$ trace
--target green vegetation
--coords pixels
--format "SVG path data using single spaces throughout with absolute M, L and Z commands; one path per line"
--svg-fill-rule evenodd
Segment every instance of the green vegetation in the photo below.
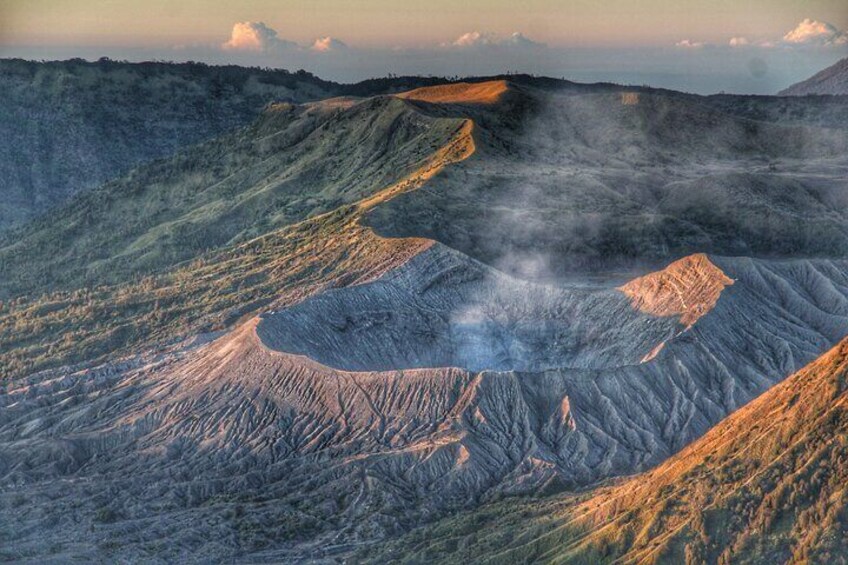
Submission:
M 0 296 L 5 298 L 130 281 L 192 259 L 204 252 L 250 240 L 271 231 L 357 201 L 395 183 L 425 164 L 436 150 L 452 140 L 462 123 L 459 119 L 427 117 L 397 98 L 375 98 L 350 107 L 331 103 L 301 108 L 285 104 L 272 106 L 253 125 L 178 154 L 174 158 L 139 167 L 125 177 L 79 196 L 69 205 L 6 235 L 0 242 Z
M 409 77 L 378 78 L 347 86 L 323 80 L 305 71 L 290 72 L 282 69 L 249 68 L 232 65 L 216 66 L 195 62 L 181 63 L 157 62 L 130 63 L 102 58 L 94 63 L 80 59 L 42 62 L 0 58 L 0 179 L 0 231 L 19 225 L 65 202 L 69 197 L 124 175 L 140 164 L 167 157 L 188 146 L 211 139 L 252 122 L 269 103 L 300 103 L 338 96 L 373 96 L 445 81 L 437 78 Z
M 232 66 L 217 67 L 196 63 L 172 64 L 155 62 L 134 64 L 103 59 L 93 64 L 80 59 L 44 63 L 4 58 L 0 63 L 0 176 L 4 181 L 1 189 L 0 230 L 15 225 L 60 203 L 72 195 L 121 175 L 140 163 L 172 155 L 178 149 L 209 139 L 252 121 L 266 104 L 275 101 L 299 102 L 332 96 L 337 86 L 308 74 Z
M 367 279 L 381 272 L 387 262 L 414 251 L 417 247 L 403 240 L 382 240 L 358 225 L 353 207 L 345 207 L 325 216 L 306 221 L 238 246 L 206 254 L 181 267 L 126 283 L 52 292 L 31 298 L 21 297 L 0 303 L 0 380 L 23 376 L 39 370 L 89 360 L 96 361 L 117 350 L 129 352 L 140 347 L 199 332 L 221 330 L 264 307 L 289 303 L 329 287 L 351 284 Z
M 305 106 L 273 105 L 252 125 L 177 154 L 174 158 L 138 167 L 127 176 L 76 197 L 73 202 L 0 238 L 0 377 L 15 378 L 68 363 L 95 362 L 116 351 L 130 352 L 192 334 L 229 328 L 240 319 L 275 304 L 286 304 L 330 286 L 346 285 L 375 275 L 422 246 L 421 241 L 383 240 L 358 224 L 361 211 L 355 204 L 403 180 L 416 170 L 432 170 L 433 161 L 463 128 L 463 120 L 425 115 L 405 101 L 383 96 L 356 104 L 331 102 Z
M 193 62 L 179 64 L 163 62 L 130 63 L 103 58 L 93 63 L 81 59 L 41 62 L 0 58 L 0 178 L 5 179 L 0 191 L 0 231 L 18 225 L 58 205 L 74 195 L 121 176 L 142 163 L 171 156 L 180 149 L 210 139 L 251 122 L 266 105 L 277 101 L 298 103 L 338 96 L 371 96 L 457 81 L 459 77 L 383 77 L 345 85 L 322 80 L 304 71 L 209 65 Z M 848 105 L 835 97 L 820 97 L 812 99 L 728 96 L 698 97 L 666 92 L 670 95 L 705 102 L 726 112 L 757 120 L 791 122 L 841 128 L 848 122 Z M 623 88 L 615 85 L 582 85 L 524 74 L 463 80 L 480 81 L 498 77 L 543 89 L 566 89 L 578 94 Z M 655 89 L 637 88 L 644 93 Z

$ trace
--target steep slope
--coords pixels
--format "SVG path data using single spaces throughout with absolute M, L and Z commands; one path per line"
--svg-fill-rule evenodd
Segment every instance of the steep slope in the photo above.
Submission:
M 180 337 L 230 328 L 240 319 L 253 315 L 264 308 L 289 305 L 325 289 L 369 281 L 403 263 L 433 243 L 425 240 L 381 239 L 359 225 L 355 208 L 345 208 L 274 232 L 246 243 L 207 253 L 188 263 L 159 274 L 120 284 L 56 292 L 0 302 L 0 381 L 10 381 L 48 368 L 83 362 L 103 361 L 107 356 L 121 355 L 150 348 L 152 344 L 172 342 Z
M 429 237 L 508 272 L 531 278 L 559 278 L 589 271 L 606 271 L 648 264 L 658 265 L 694 252 L 762 256 L 841 256 L 848 243 L 848 218 L 845 214 L 848 135 L 845 130 L 748 120 L 711 106 L 709 101 L 662 92 L 582 90 L 567 87 L 544 90 L 518 85 L 502 103 L 493 106 L 416 102 L 425 112 L 469 116 L 476 124 L 477 154 L 428 185 L 427 190 L 408 193 L 372 211 L 365 221 L 382 235 Z
M 780 92 L 779 95 L 784 96 L 829 95 L 848 95 L 848 58 L 844 58 L 833 65 L 817 73 L 811 77 L 805 80 L 795 84 Z
M 360 201 L 428 166 L 441 149 L 463 134 L 465 119 L 428 117 L 397 97 L 379 97 L 359 102 L 334 100 L 298 106 L 283 103 L 269 107 L 253 125 L 183 152 L 174 157 L 137 168 L 130 175 L 83 194 L 67 206 L 8 235 L 0 243 L 0 297 L 124 281 L 194 258 L 203 252 L 252 239 L 280 227 Z
M 0 231 L 16 225 L 59 204 L 75 194 L 127 173 L 134 165 L 169 156 L 180 149 L 250 123 L 267 103 L 278 101 L 300 102 L 333 96 L 338 86 L 309 75 L 235 67 L 214 67 L 201 64 L 131 63 L 102 60 L 94 64 L 79 60 L 41 63 L 4 58 L 0 63 L 0 178 L 5 179 L 0 190 Z
M 845 563 L 848 550 L 848 497 L 844 488 L 848 480 L 848 341 L 844 341 L 816 361 L 739 410 L 683 451 L 652 471 L 582 497 L 513 502 L 451 520 L 408 537 L 369 556 L 381 560 L 465 562 L 471 555 L 477 561 L 506 563 L 531 560 L 535 562 L 698 563 Z M 488 524 L 485 533 L 476 527 L 482 520 Z
M 426 162 L 470 121 L 474 123 L 475 157 L 428 182 L 426 191 L 414 191 L 375 207 L 366 221 L 384 235 L 433 238 L 507 272 L 530 278 L 560 278 L 578 273 L 661 264 L 693 252 L 779 256 L 840 256 L 848 238 L 845 215 L 846 131 L 751 121 L 715 109 L 699 99 L 671 93 L 645 92 L 557 83 L 536 87 L 498 81 L 419 88 L 397 98 L 333 99 L 316 104 L 271 106 L 255 124 L 141 168 L 0 239 L 0 297 L 121 282 L 191 259 L 204 251 L 248 240 L 301 219 L 352 203 L 400 180 Z
M 297 559 L 350 551 L 357 544 L 395 535 L 419 523 L 511 493 L 523 493 L 549 485 L 582 485 L 656 464 L 705 432 L 714 423 L 816 355 L 848 330 L 848 266 L 843 262 L 769 262 L 696 256 L 648 279 L 665 280 L 678 273 L 694 273 L 679 287 L 636 284 L 650 298 L 682 290 L 682 296 L 701 296 L 704 279 L 732 280 L 687 331 L 679 316 L 657 317 L 638 311 L 647 302 L 608 288 L 548 289 L 513 280 L 440 245 L 430 245 L 375 281 L 272 306 L 261 318 L 246 320 L 237 330 L 95 366 L 59 369 L 12 381 L 2 396 L 0 451 L 2 482 L 18 486 L 1 495 L 3 512 L 16 514 L 5 534 L 11 558 L 140 559 Z M 495 299 L 489 315 L 504 328 L 477 334 L 477 355 L 455 357 L 456 362 L 505 363 L 490 341 L 505 342 L 505 328 L 519 332 L 540 316 L 582 323 L 560 327 L 564 340 L 527 339 L 510 362 L 571 365 L 536 372 L 439 367 L 379 354 L 381 347 L 410 351 L 439 335 L 426 321 L 464 313 L 470 295 L 474 305 Z M 345 359 L 362 365 L 357 371 L 335 369 L 306 357 L 324 352 L 336 332 L 356 333 L 361 328 L 388 339 L 351 341 Z M 380 310 L 394 292 L 400 296 L 396 315 L 415 324 L 396 324 Z M 666 345 L 646 363 L 637 361 L 662 338 Z M 617 332 L 616 353 L 608 356 L 604 338 Z M 539 296 L 548 296 L 553 309 L 535 313 Z M 494 283 L 510 292 L 494 296 L 485 289 Z M 316 349 L 293 351 L 294 338 Z M 648 331 L 654 341 L 628 343 Z M 314 325 L 315 316 L 342 323 Z M 359 354 L 352 347 L 373 348 L 375 354 Z
M 845 98 L 840 96 L 817 96 L 811 97 L 735 95 L 719 94 L 700 99 L 705 103 L 723 112 L 751 120 L 778 123 L 784 125 L 792 124 L 806 126 L 844 129 L 848 128 L 848 105 Z
M 0 175 L 5 179 L 0 206 L 0 231 L 19 224 L 61 204 L 74 195 L 121 176 L 139 164 L 170 156 L 180 149 L 217 136 L 251 122 L 266 104 L 273 102 L 297 103 L 342 95 L 362 97 L 413 90 L 423 86 L 434 86 L 444 91 L 463 87 L 435 77 L 403 77 L 370 80 L 355 84 L 338 84 L 322 80 L 302 71 L 295 72 L 231 66 L 210 66 L 198 63 L 130 63 L 103 59 L 95 63 L 82 60 L 40 62 L 11 59 L 0 60 L 0 86 L 5 94 L 0 104 Z M 827 100 L 798 104 L 787 98 L 724 96 L 701 98 L 641 87 L 642 93 L 658 92 L 720 107 L 724 111 L 759 120 L 793 122 L 836 127 L 845 122 L 844 105 Z M 518 75 L 509 77 L 469 78 L 481 91 L 504 79 L 544 89 L 567 89 L 575 93 L 616 92 L 623 88 L 615 85 L 584 85 L 558 80 Z
M 848 419 L 848 380 L 848 341 L 844 341 L 827 354 L 742 409 L 683 452 L 644 477 L 603 493 L 599 502 L 607 506 L 595 515 L 600 523 L 629 510 L 635 513 L 630 526 L 632 532 L 643 532 L 640 522 L 658 534 L 651 542 L 637 535 L 624 557 L 624 561 L 699 559 L 740 562 L 789 561 L 835 562 L 845 559 L 848 542 L 844 536 L 848 522 L 848 499 L 845 492 Z M 660 492 L 667 500 L 656 499 Z M 615 505 L 619 511 L 607 513 Z

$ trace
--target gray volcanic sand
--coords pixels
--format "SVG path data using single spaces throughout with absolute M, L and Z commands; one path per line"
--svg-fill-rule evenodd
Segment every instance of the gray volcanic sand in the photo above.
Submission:
M 833 261 L 765 261 L 711 257 L 710 262 L 732 280 L 713 306 L 686 331 L 677 321 L 626 310 L 627 299 L 620 291 L 553 288 L 518 282 L 438 245 L 374 283 L 317 296 L 287 311 L 269 314 L 208 343 L 155 352 L 98 367 L 49 371 L 13 385 L 0 399 L 0 533 L 4 556 L 11 559 L 164 560 L 292 560 L 334 555 L 449 512 L 510 493 L 528 492 L 547 485 L 576 486 L 647 468 L 669 456 L 744 403 L 818 355 L 848 331 L 848 263 Z M 604 357 L 610 349 L 635 360 L 651 343 L 626 335 L 643 329 L 659 340 L 674 332 L 650 361 L 616 365 Z M 343 334 L 364 326 L 380 337 L 378 345 L 365 336 L 350 339 L 370 353 L 341 355 L 334 345 Z M 441 361 L 504 365 L 496 372 L 441 367 L 414 369 Z M 488 322 L 469 326 L 451 320 L 470 305 L 486 313 Z M 363 371 L 341 371 L 308 359 L 305 354 L 359 364 Z M 449 335 L 467 330 L 471 352 L 446 346 Z M 622 309 L 618 321 L 594 311 L 593 306 Z M 517 366 L 566 364 L 529 372 L 507 370 Z M 550 332 L 562 334 L 564 347 L 549 346 Z M 683 261 L 683 268 L 703 269 L 706 261 Z M 547 317 L 547 324 L 533 324 L 536 315 Z M 633 343 L 613 344 L 614 336 Z

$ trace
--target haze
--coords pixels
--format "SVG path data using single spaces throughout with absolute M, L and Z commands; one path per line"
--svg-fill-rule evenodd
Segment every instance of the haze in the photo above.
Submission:
M 103 56 L 134 61 L 157 59 L 178 61 L 197 60 L 215 64 L 231 63 L 307 70 L 330 80 L 353 81 L 390 74 L 481 75 L 509 72 L 535 73 L 581 81 L 602 81 L 659 86 L 693 92 L 773 93 L 838 60 L 847 53 L 844 29 L 848 28 L 848 11 L 840 0 L 734 2 L 727 0 L 711 2 L 653 0 L 608 2 L 528 0 L 517 14 L 513 3 L 502 0 L 459 2 L 433 0 L 427 3 L 368 0 L 354 3 L 344 0 L 275 2 L 270 0 L 239 2 L 187 0 L 183 2 L 118 0 L 110 1 L 5 0 L 0 6 L 0 56 L 37 59 L 98 58 Z M 798 42 L 785 40 L 793 32 L 800 33 Z

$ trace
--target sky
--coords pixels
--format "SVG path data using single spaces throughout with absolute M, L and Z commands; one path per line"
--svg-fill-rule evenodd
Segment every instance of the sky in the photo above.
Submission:
M 773 93 L 848 55 L 848 1 L 844 0 L 473 0 L 240 0 L 0 0 L 0 57 L 50 59 L 107 57 L 131 60 L 194 60 L 307 70 L 328 79 L 348 82 L 392 74 L 482 75 L 509 72 L 526 72 L 583 81 L 607 81 L 658 86 L 693 92 Z

